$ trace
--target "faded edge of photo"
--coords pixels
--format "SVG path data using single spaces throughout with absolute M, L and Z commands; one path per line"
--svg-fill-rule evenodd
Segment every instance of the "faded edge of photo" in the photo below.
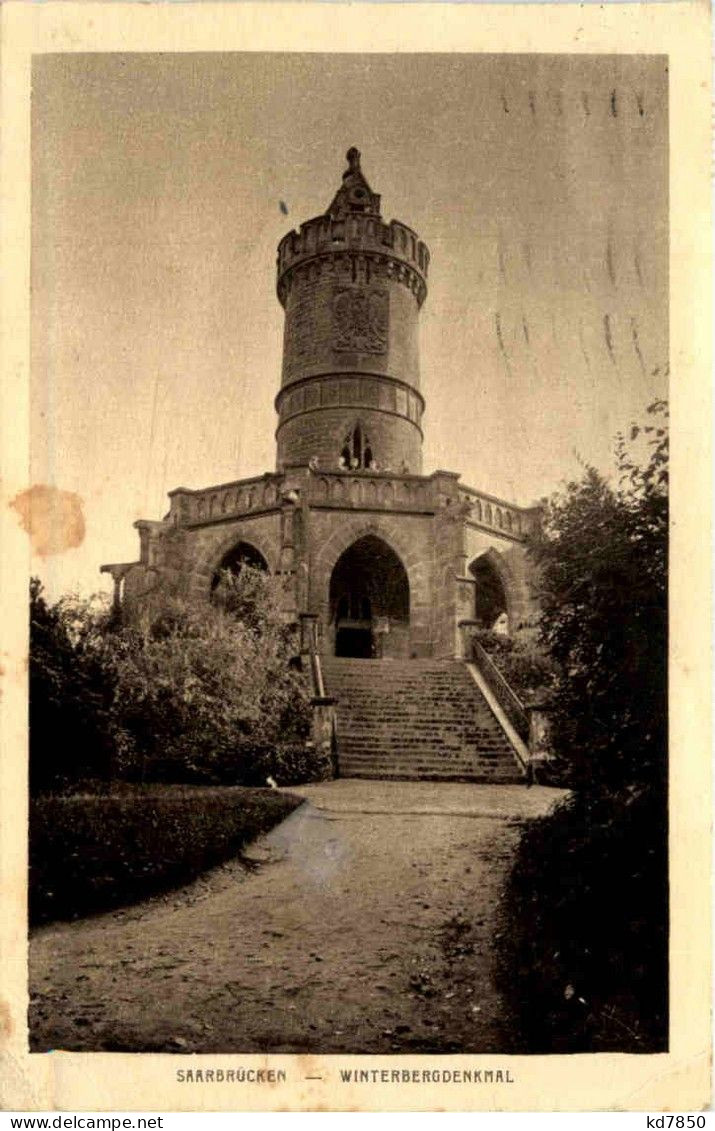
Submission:
M 12 909 L 2 927 L 3 978 L 1 1026 L 3 1107 L 31 1110 L 83 1108 L 165 1110 L 570 1110 L 700 1108 L 709 1102 L 709 1030 L 710 952 L 709 895 L 709 609 L 710 437 L 709 388 L 709 65 L 708 14 L 705 5 L 677 4 L 590 11 L 588 7 L 551 9 L 547 30 L 542 13 L 520 8 L 380 7 L 380 31 L 370 30 L 359 7 L 341 9 L 341 28 L 326 29 L 324 5 L 284 10 L 277 5 L 172 10 L 159 6 L 68 5 L 59 10 L 11 5 L 4 7 L 2 202 L 5 212 L 3 302 L 3 549 L 0 578 L 4 625 L 1 804 L 0 865 L 4 906 Z M 28 515 L 36 516 L 34 551 L 50 555 L 80 544 L 84 536 L 84 514 L 74 495 L 48 501 L 46 488 L 29 480 L 29 103 L 31 59 L 34 52 L 248 50 L 381 52 L 399 43 L 402 50 L 498 52 L 568 52 L 668 54 L 671 64 L 671 408 L 673 428 L 671 686 L 671 1051 L 651 1056 L 489 1057 L 489 1068 L 513 1076 L 508 1088 L 495 1078 L 479 1090 L 435 1082 L 416 1087 L 377 1079 L 369 1088 L 339 1083 L 339 1066 L 417 1070 L 435 1064 L 435 1056 L 366 1057 L 268 1054 L 186 1057 L 161 1054 L 67 1053 L 28 1054 L 26 1026 L 26 737 L 27 649 L 26 594 L 30 555 Z M 188 1087 L 177 1082 L 177 1070 L 195 1066 L 234 1068 L 241 1064 L 278 1073 L 272 1084 Z M 464 1064 L 461 1054 L 448 1054 L 440 1067 Z M 44 508 L 64 519 L 42 524 Z

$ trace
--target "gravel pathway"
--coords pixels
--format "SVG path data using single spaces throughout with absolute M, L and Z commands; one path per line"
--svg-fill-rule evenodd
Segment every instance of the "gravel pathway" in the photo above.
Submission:
M 509 1028 L 494 980 L 495 951 L 499 940 L 498 901 L 522 822 L 547 811 L 562 793 L 537 787 L 343 780 L 295 789 L 307 800 L 279 826 L 251 846 L 243 859 L 229 862 L 188 886 L 128 909 L 37 929 L 30 942 L 32 1051 L 51 1049 L 148 1051 L 357 1053 L 509 1051 Z

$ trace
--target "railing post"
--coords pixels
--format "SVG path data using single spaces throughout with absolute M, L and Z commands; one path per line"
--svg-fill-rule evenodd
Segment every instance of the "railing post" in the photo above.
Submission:
M 335 697 L 326 695 L 318 647 L 318 613 L 303 612 L 299 614 L 300 628 L 300 654 L 307 657 L 314 694 L 311 699 L 312 712 L 311 731 L 311 742 L 319 756 L 319 761 L 322 765 L 324 777 L 335 777 L 337 772 L 337 763 Z
M 335 698 L 330 696 L 313 696 L 311 701 L 312 711 L 311 739 L 314 747 L 319 754 L 325 777 L 337 777 L 337 755 Z
M 553 756 L 551 717 L 551 704 L 549 700 L 544 699 L 534 701 L 525 708 L 529 719 L 529 734 L 528 745 L 531 757 L 536 761 L 548 759 Z
M 318 614 L 310 612 L 299 612 L 300 630 L 300 655 L 313 654 L 317 651 L 317 626 Z

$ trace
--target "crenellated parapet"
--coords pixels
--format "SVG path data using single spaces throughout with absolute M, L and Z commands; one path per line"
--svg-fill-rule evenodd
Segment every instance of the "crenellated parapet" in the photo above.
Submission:
M 277 292 L 279 301 L 285 307 L 293 283 L 307 274 L 314 278 L 324 272 L 347 281 L 368 283 L 379 278 L 396 280 L 414 294 L 419 308 L 426 297 L 430 255 L 426 245 L 410 227 L 394 219 L 385 224 L 379 216 L 349 214 L 342 217 L 320 216 L 303 223 L 298 230 L 289 232 L 279 243 L 277 261 Z

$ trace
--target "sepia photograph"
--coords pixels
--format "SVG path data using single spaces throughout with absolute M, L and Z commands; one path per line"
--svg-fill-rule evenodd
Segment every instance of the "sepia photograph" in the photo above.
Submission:
M 689 953 L 682 936 L 683 770 L 705 751 L 678 730 L 687 698 L 672 693 L 691 662 L 672 614 L 683 578 L 683 435 L 700 427 L 682 408 L 692 360 L 682 349 L 682 222 L 682 180 L 672 176 L 683 104 L 683 52 L 655 35 L 589 51 L 574 37 L 547 51 L 526 35 L 497 51 L 428 35 L 375 49 L 361 35 L 336 34 L 341 49 L 320 49 L 317 33 L 297 34 L 294 49 L 256 29 L 189 44 L 191 5 L 169 14 L 177 38 L 117 36 L 109 4 L 107 46 L 95 50 L 92 4 L 72 40 L 60 22 L 25 59 L 28 286 L 27 479 L 10 493 L 6 517 L 28 548 L 15 578 L 24 583 L 26 743 L 27 820 L 20 934 L 26 949 L 26 1080 L 72 1098 L 92 1079 L 97 1109 L 133 1105 L 116 1089 L 135 1074 L 137 1105 L 320 1110 L 520 1108 L 537 1071 L 554 1097 L 569 1064 L 594 1072 L 602 1054 L 617 1054 L 633 1088 L 646 1086 L 649 1064 L 683 1058 L 686 996 L 673 989 Z M 692 868 L 700 867 L 699 803 L 693 802 Z
M 668 277 L 668 66 L 666 57 L 162 55 L 44 56 L 33 65 L 33 506 L 64 504 L 46 536 L 83 542 L 31 581 L 30 758 L 31 1041 L 35 1050 L 376 1053 L 666 1051 L 668 966 L 666 753 Z

